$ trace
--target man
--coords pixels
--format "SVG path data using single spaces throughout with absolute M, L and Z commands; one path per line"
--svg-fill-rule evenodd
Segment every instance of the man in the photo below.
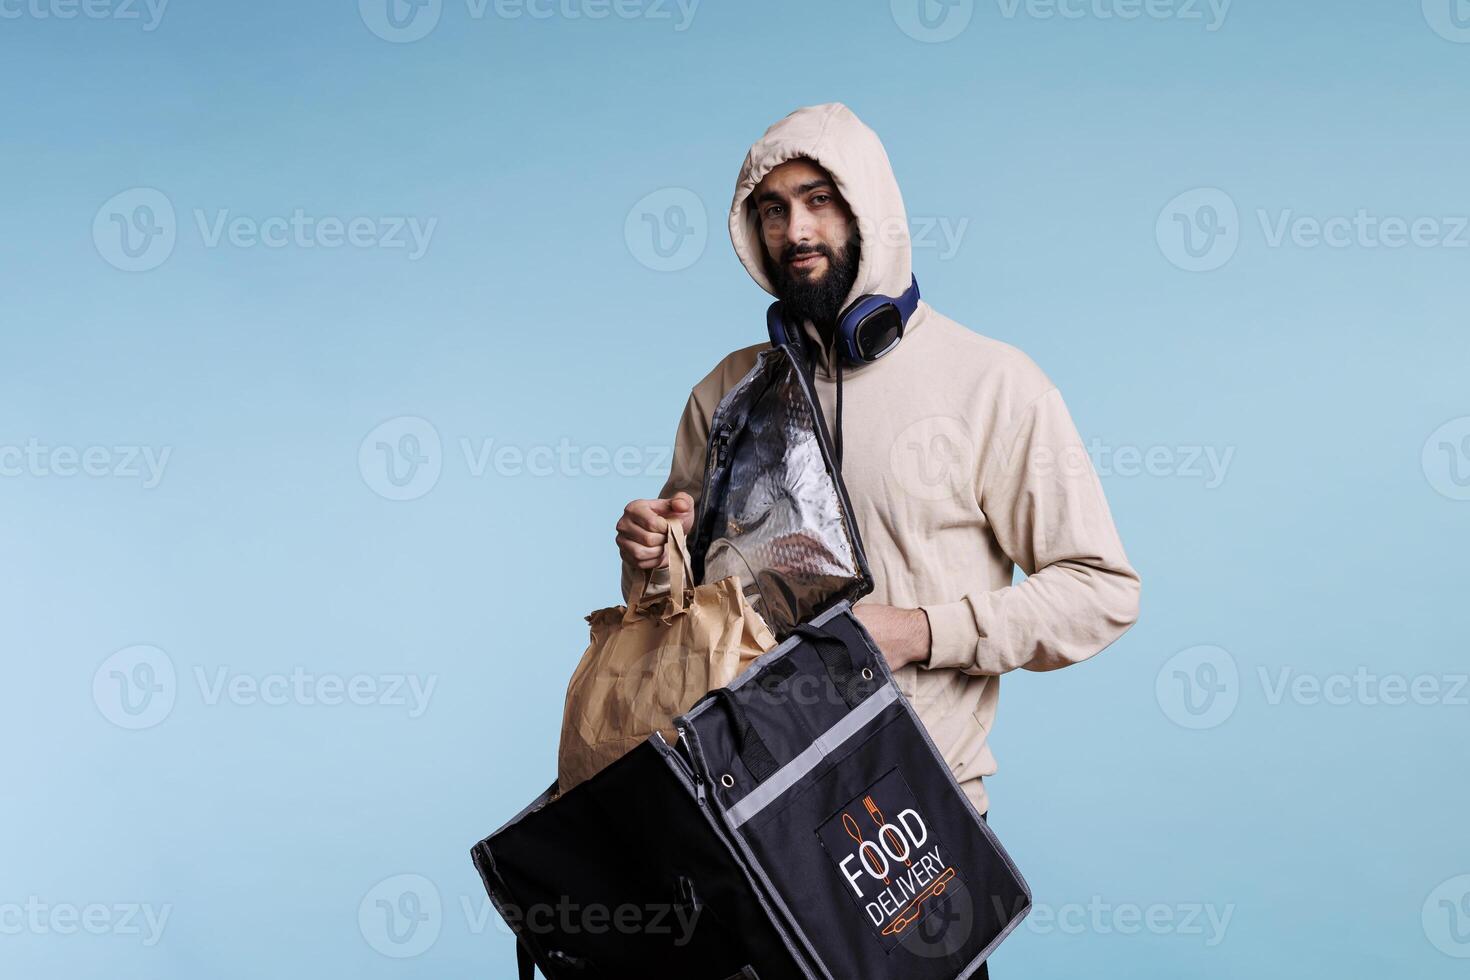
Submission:
M 814 356 L 815 385 L 827 419 L 833 421 L 838 366 L 844 384 L 842 472 L 876 586 L 855 608 L 966 793 L 982 815 L 989 809 L 983 779 L 997 770 L 987 742 L 996 714 L 999 676 L 1018 667 L 1042 672 L 1086 660 L 1122 634 L 1137 618 L 1140 581 L 1124 553 L 1098 480 L 1060 395 L 1044 374 L 1018 349 L 966 330 L 920 301 L 897 347 L 872 363 L 838 365 L 832 334 L 839 313 L 855 298 L 868 293 L 897 297 L 910 285 L 911 257 L 906 213 L 886 154 L 876 135 L 842 104 L 802 108 L 771 127 L 749 151 L 738 180 L 728 223 L 736 252 L 755 282 L 782 301 L 787 324 L 800 323 Z M 657 499 L 633 500 L 616 526 L 626 596 L 634 576 L 655 568 L 653 588 L 668 588 L 663 556 L 666 519 L 692 526 L 712 412 L 725 392 L 751 368 L 765 343 L 728 354 L 692 391 L 678 427 L 672 471 Z M 1012 585 L 1015 566 L 1027 577 Z

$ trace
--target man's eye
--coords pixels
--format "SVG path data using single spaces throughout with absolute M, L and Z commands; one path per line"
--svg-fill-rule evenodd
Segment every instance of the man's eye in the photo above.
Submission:
M 824 205 L 830 201 L 830 195 L 820 193 L 813 196 L 812 201 L 813 205 Z
M 772 205 L 767 208 L 765 212 L 765 217 L 770 218 L 778 216 L 781 213 L 782 209 L 779 205 Z

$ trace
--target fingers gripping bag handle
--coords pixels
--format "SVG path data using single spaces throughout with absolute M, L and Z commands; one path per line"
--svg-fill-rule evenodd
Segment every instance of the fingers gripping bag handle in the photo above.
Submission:
M 676 518 L 667 521 L 665 526 L 666 540 L 665 551 L 670 577 L 669 595 L 674 609 L 682 611 L 686 608 L 686 589 L 694 583 L 690 552 L 682 522 Z M 656 569 L 650 569 L 634 582 L 623 618 L 625 624 L 634 620 Z

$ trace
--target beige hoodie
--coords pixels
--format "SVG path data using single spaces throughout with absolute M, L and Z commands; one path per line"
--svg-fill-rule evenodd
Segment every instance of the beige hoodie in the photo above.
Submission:
M 1140 581 L 1124 553 L 1098 479 L 1058 390 L 1029 358 L 1009 345 L 973 333 L 920 302 L 897 349 L 874 363 L 843 368 L 843 475 L 876 585 L 867 601 L 926 610 L 933 634 L 930 660 L 898 669 L 896 680 L 923 720 L 958 780 L 981 813 L 988 808 L 982 778 L 997 771 L 987 741 L 995 719 L 1000 675 L 1018 667 L 1042 672 L 1086 660 L 1122 634 L 1137 618 Z M 863 244 L 856 282 L 847 302 L 866 292 L 897 296 L 910 284 L 911 256 L 906 211 L 886 154 L 877 136 L 841 103 L 799 109 L 774 125 L 750 149 L 739 176 L 728 222 L 735 250 L 756 283 L 772 293 L 761 259 L 761 244 L 748 196 L 772 168 L 799 155 L 827 168 L 856 217 Z M 766 342 L 731 353 L 693 388 L 678 427 L 672 471 L 658 496 L 684 491 L 699 499 L 711 414 L 725 392 L 750 369 Z M 827 349 L 816 370 L 816 387 L 830 426 L 835 424 L 833 350 Z M 807 323 L 814 350 L 822 348 L 819 333 Z M 625 598 L 634 571 L 623 565 Z M 667 588 L 666 570 L 660 570 L 654 588 Z M 761 323 L 763 310 L 751 308 L 751 321 Z M 1027 577 L 1013 585 L 1015 567 Z

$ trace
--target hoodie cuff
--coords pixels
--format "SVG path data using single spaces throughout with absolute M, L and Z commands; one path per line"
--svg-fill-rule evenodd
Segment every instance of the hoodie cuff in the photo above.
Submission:
M 929 659 L 919 665 L 928 669 L 952 668 L 961 670 L 974 667 L 979 634 L 969 599 L 961 599 L 953 602 L 921 606 L 929 620 L 931 635 L 931 647 Z

